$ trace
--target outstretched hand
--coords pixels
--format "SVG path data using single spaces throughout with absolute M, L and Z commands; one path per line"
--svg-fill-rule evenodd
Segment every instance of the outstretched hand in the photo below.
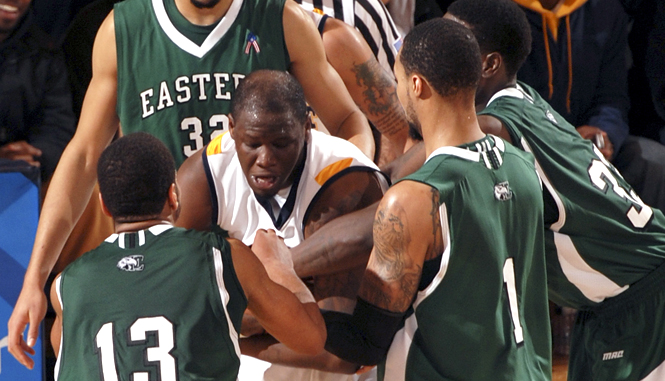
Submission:
M 43 291 L 38 288 L 24 286 L 20 294 L 8 323 L 8 350 L 18 361 L 29 369 L 33 369 L 34 365 L 34 360 L 30 357 L 35 354 L 34 346 L 39 335 L 39 327 L 42 320 L 44 319 L 47 307 L 46 297 Z M 23 332 L 28 326 L 27 341 L 24 339 Z

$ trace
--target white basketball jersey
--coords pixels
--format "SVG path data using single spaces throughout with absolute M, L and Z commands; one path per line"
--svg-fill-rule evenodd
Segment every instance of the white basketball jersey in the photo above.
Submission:
M 339 176 L 350 171 L 374 171 L 386 189 L 387 182 L 377 166 L 356 147 L 348 141 L 311 129 L 306 149 L 306 158 L 300 181 L 292 185 L 296 194 L 295 203 L 288 217 L 281 226 L 277 227 L 266 210 L 258 201 L 248 183 L 238 160 L 234 141 L 228 133 L 218 136 L 209 144 L 203 157 L 204 166 L 208 174 L 208 180 L 213 202 L 213 217 L 217 225 L 228 232 L 230 237 L 238 239 L 247 245 L 252 245 L 257 229 L 274 229 L 289 247 L 297 246 L 304 238 L 303 227 L 310 205 L 318 193 L 324 189 Z

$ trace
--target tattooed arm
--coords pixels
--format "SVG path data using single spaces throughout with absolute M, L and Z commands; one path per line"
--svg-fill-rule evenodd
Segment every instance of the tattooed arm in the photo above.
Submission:
M 378 62 L 360 33 L 340 20 L 330 18 L 326 20 L 323 36 L 323 41 L 328 62 L 337 71 L 354 101 L 369 120 L 382 135 L 376 152 L 377 162 L 381 165 L 388 163 L 405 151 L 408 133 L 408 125 L 404 111 L 398 100 L 396 93 L 396 84 L 392 72 L 387 72 Z
M 384 197 L 378 208 L 373 227 L 374 245 L 359 293 L 360 297 L 375 306 L 393 312 L 406 312 L 416 293 L 424 261 L 432 258 L 442 252 L 442 245 L 438 212 L 439 204 L 439 192 L 425 184 L 409 181 L 403 181 L 392 187 Z
M 417 291 L 423 265 L 425 260 L 432 259 L 443 251 L 443 243 L 439 218 L 439 192 L 427 185 L 411 181 L 403 181 L 390 188 L 379 205 L 373 226 L 374 246 L 364 276 L 359 293 L 358 303 L 352 316 L 338 313 L 324 313 L 328 329 L 327 350 L 345 360 L 353 361 L 362 365 L 373 365 L 379 362 L 385 357 L 395 333 L 399 328 L 405 313 L 410 306 Z

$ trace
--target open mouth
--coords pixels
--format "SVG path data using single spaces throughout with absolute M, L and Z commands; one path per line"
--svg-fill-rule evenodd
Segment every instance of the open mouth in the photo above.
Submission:
M 275 176 L 259 176 L 253 175 L 252 178 L 253 179 L 256 186 L 257 187 L 261 189 L 270 189 L 274 187 L 276 185 L 277 181 L 277 177 Z

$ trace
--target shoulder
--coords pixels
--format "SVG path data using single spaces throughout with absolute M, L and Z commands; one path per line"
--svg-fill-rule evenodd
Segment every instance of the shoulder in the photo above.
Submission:
M 283 20 L 286 25 L 287 22 L 292 23 L 313 23 L 311 16 L 299 4 L 294 1 L 272 0 L 271 3 L 277 4 L 283 6 L 284 9 L 283 14 Z
M 440 194 L 437 189 L 426 183 L 405 179 L 388 189 L 379 204 L 377 211 L 377 219 L 382 219 L 387 218 L 388 223 L 392 223 L 389 216 L 407 216 L 407 222 L 411 221 L 417 225 L 422 221 L 428 220 L 433 207 L 439 208 L 440 202 Z
M 310 135 L 311 136 L 310 145 L 312 152 L 315 156 L 346 157 L 354 160 L 363 165 L 378 169 L 378 167 L 356 146 L 347 140 L 312 129 Z

